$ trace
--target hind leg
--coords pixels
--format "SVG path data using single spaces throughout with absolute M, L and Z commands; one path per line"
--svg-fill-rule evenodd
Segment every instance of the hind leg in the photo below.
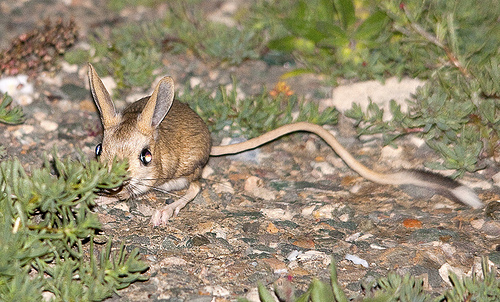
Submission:
M 152 217 L 151 223 L 155 226 L 161 225 L 166 225 L 168 221 L 171 217 L 176 216 L 183 207 L 184 207 L 192 200 L 197 196 L 201 189 L 201 184 L 197 181 L 191 182 L 185 194 L 173 203 L 166 206 L 159 210 L 156 210 Z

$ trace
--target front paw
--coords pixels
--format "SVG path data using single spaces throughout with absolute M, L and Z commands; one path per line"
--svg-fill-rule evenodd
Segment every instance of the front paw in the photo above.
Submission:
M 152 216 L 151 223 L 155 226 L 165 225 L 169 222 L 167 221 L 174 216 L 174 208 L 167 206 L 160 210 L 155 210 L 155 211 Z

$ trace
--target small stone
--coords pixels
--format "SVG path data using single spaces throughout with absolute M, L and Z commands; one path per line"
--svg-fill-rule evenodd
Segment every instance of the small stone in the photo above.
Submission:
M 124 202 L 120 202 L 118 203 L 114 206 L 113 207 L 114 209 L 118 209 L 123 211 L 125 212 L 129 212 L 130 210 L 129 206 Z
M 290 220 L 294 217 L 294 213 L 278 208 L 274 208 L 276 209 L 261 209 L 261 213 L 268 218 L 274 220 Z
M 203 168 L 202 173 L 202 178 L 206 179 L 210 176 L 214 174 L 214 169 L 208 165 L 207 165 Z
M 269 223 L 266 228 L 266 231 L 271 234 L 275 234 L 279 232 L 280 231 L 273 223 Z
M 320 261 L 326 267 L 330 264 L 331 260 L 330 256 L 323 252 L 312 250 L 310 250 L 298 255 L 297 259 L 301 262 L 305 262 Z
M 442 280 L 446 282 L 449 286 L 453 286 L 452 285 L 449 278 L 451 272 L 455 273 L 458 277 L 460 279 L 462 279 L 466 275 L 463 270 L 459 268 L 453 267 L 448 263 L 444 263 L 439 269 L 439 275 L 441 276 Z
M 45 130 L 49 132 L 54 131 L 58 128 L 58 124 L 54 122 L 47 120 L 43 120 L 40 122 L 40 126 Z
M 498 221 L 488 221 L 486 222 L 485 222 L 481 229 L 483 232 L 490 236 L 496 237 L 500 237 L 500 222 Z
M 314 241 L 310 239 L 300 239 L 292 242 L 292 244 L 298 247 L 304 248 L 305 249 L 314 249 L 315 245 Z
M 492 180 L 493 180 L 495 185 L 498 186 L 500 186 L 500 172 L 492 176 Z
M 307 140 L 305 146 L 306 151 L 311 154 L 314 154 L 318 152 L 319 150 L 317 144 L 312 140 Z
M 34 131 L 34 126 L 30 125 L 20 125 L 18 129 L 13 132 L 13 135 L 18 138 L 22 137 L 23 135 L 30 134 Z
M 485 222 L 485 220 L 483 219 L 475 219 L 477 220 L 473 220 L 470 222 L 472 227 L 476 229 L 481 229 Z
M 355 255 L 347 254 L 346 253 L 345 259 L 350 261 L 357 265 L 362 265 L 363 267 L 368 268 L 369 266 L 367 261 Z
M 312 216 L 313 213 L 316 208 L 316 205 L 314 205 L 312 206 L 306 207 L 302 209 L 301 214 L 301 215 L 306 217 L 308 216 Z
M 405 219 L 403 222 L 403 226 L 405 226 L 407 228 L 422 228 L 422 222 L 420 220 L 416 219 Z
M 339 220 L 343 222 L 347 222 L 349 219 L 349 214 L 346 213 L 341 215 L 338 217 Z
M 277 197 L 276 196 L 275 192 L 263 187 L 264 183 L 261 179 L 255 176 L 250 176 L 245 182 L 244 189 L 256 197 L 261 198 L 267 201 L 273 200 Z
M 188 264 L 189 263 L 185 260 L 179 257 L 168 257 L 166 258 L 165 258 L 159 263 L 160 267 L 164 268 L 169 267 L 175 265 L 180 266 L 184 266 Z
M 142 203 L 138 203 L 136 209 L 138 212 L 145 216 L 152 216 L 155 210 L 154 208 L 146 204 Z
M 312 162 L 311 165 L 312 168 L 320 171 L 322 174 L 327 175 L 331 175 L 336 174 L 336 170 L 330 163 L 326 162 Z
M 302 252 L 301 252 L 297 250 L 294 250 L 292 251 L 287 255 L 286 259 L 289 261 L 295 261 L 297 258 Z
M 258 261 L 267 266 L 273 270 L 273 272 L 287 270 L 287 265 L 283 262 L 275 258 L 263 258 Z
M 228 290 L 221 286 L 217 285 L 213 286 L 207 286 L 203 289 L 214 296 L 218 297 L 222 297 L 229 296 L 230 294 L 229 290 Z
M 234 194 L 235 192 L 234 188 L 233 188 L 231 183 L 228 181 L 222 181 L 222 182 L 214 184 L 212 187 L 215 193 L 225 193 Z
M 202 80 L 198 77 L 191 77 L 189 81 L 190 83 L 190 87 L 193 88 L 199 86 L 202 82 Z
M 403 152 L 403 148 L 401 147 L 395 148 L 391 146 L 386 146 L 381 149 L 381 159 L 386 161 L 389 160 L 400 159 Z
M 323 218 L 329 219 L 333 218 L 333 212 L 339 207 L 329 204 L 327 204 L 314 211 L 313 212 L 312 214 L 315 219 L 325 219 Z

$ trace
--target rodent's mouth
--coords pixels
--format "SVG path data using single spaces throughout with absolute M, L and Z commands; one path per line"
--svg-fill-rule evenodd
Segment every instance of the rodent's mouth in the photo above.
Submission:
M 109 196 L 113 196 L 120 197 L 119 194 L 119 193 L 123 191 L 124 186 L 122 183 L 122 185 L 116 188 L 108 189 L 102 189 L 98 192 L 97 193 L 98 195 Z

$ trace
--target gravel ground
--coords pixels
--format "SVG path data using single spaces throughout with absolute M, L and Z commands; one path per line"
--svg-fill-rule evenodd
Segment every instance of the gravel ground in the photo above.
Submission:
M 257 282 L 268 285 L 280 280 L 289 280 L 298 292 L 304 291 L 313 277 L 327 279 L 330 260 L 333 255 L 339 270 L 339 281 L 351 296 L 361 294 L 361 284 L 392 271 L 407 273 L 424 278 L 427 290 L 435 294 L 448 287 L 446 273 L 449 268 L 464 274 L 478 268 L 481 256 L 489 256 L 493 265 L 500 265 L 500 222 L 487 210 L 473 210 L 438 196 L 430 196 L 402 188 L 378 185 L 364 180 L 351 170 L 318 138 L 312 135 L 297 134 L 267 145 L 247 156 L 211 158 L 201 194 L 164 227 L 152 227 L 149 216 L 157 205 L 139 199 L 96 207 L 106 235 L 113 235 L 116 240 L 124 240 L 130 249 L 138 247 L 149 265 L 149 281 L 133 284 L 108 301 L 231 301 L 243 296 L 256 300 Z M 90 157 L 100 139 L 100 120 L 89 93 L 85 66 L 73 66 L 63 63 L 61 69 L 55 72 L 37 74 L 28 80 L 34 87 L 34 91 L 17 97 L 27 116 L 26 123 L 16 126 L 0 125 L 0 135 L 9 155 L 21 158 L 27 170 L 40 165 L 42 154 L 57 146 L 60 155 L 76 156 L 78 148 Z M 4 33 L 1 43 L 2 48 L 8 47 L 10 39 L 38 25 L 46 17 L 74 17 L 80 29 L 80 41 L 84 41 L 98 27 L 108 31 L 110 25 L 143 18 L 152 14 L 161 15 L 162 9 L 150 10 L 142 8 L 116 14 L 106 9 L 105 2 L 87 0 L 55 1 L 0 1 L 0 32 Z M 272 87 L 287 68 L 282 66 L 270 66 L 260 61 L 248 61 L 237 67 L 214 68 L 187 54 L 177 55 L 166 54 L 164 61 L 181 88 L 191 82 L 203 82 L 208 87 L 230 84 L 232 75 L 240 81 L 242 92 L 248 94 L 259 92 L 262 86 Z M 341 119 L 335 130 L 340 140 L 362 162 L 378 171 L 389 171 L 404 167 L 423 167 L 423 162 L 436 159 L 431 150 L 414 137 L 399 141 L 399 149 L 382 148 L 380 139 L 371 136 L 359 141 L 349 120 Z M 287 81 L 296 93 L 323 105 L 332 104 L 332 88 L 325 86 L 320 76 L 307 75 Z M 500 169 L 494 164 L 482 171 L 468 175 L 462 180 L 475 188 L 482 200 L 493 209 L 500 192 L 491 179 Z M 207 14 L 224 14 L 226 1 L 207 1 Z M 389 94 L 393 89 L 381 85 L 376 92 Z M 324 95 L 326 90 L 328 99 L 315 99 L 314 95 Z M 356 91 L 352 90 L 352 100 L 364 101 L 355 97 Z

